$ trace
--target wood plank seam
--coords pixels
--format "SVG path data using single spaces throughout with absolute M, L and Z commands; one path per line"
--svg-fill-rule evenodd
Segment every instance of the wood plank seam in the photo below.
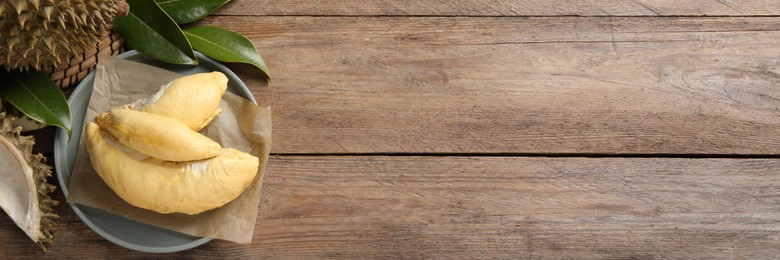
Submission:
M 209 16 L 216 17 L 301 17 L 324 18 L 413 18 L 511 18 L 550 18 L 573 17 L 602 18 L 607 18 L 611 17 L 618 18 L 636 18 L 640 19 L 647 18 L 773 18 L 780 17 L 780 15 L 660 15 L 643 15 L 639 16 L 635 15 L 517 15 L 513 16 L 497 15 L 391 15 L 326 15 L 298 14 L 272 14 L 266 15 L 244 14 L 226 14 L 216 13 Z
M 399 153 L 388 153 L 379 152 L 375 153 L 272 153 L 271 156 L 297 157 L 316 156 L 353 157 L 353 156 L 360 157 L 385 156 L 392 157 L 413 157 L 417 156 L 434 157 L 454 157 L 458 156 L 487 157 L 503 157 L 554 158 L 663 158 L 714 159 L 780 159 L 780 154 L 686 154 L 664 153 L 429 153 L 421 152 Z

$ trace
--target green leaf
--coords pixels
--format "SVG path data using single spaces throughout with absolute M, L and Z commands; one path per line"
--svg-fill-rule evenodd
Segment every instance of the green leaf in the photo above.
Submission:
M 185 34 L 192 44 L 194 48 L 210 58 L 225 62 L 235 62 L 251 64 L 255 66 L 261 70 L 266 78 L 270 79 L 269 71 L 266 65 L 254 46 L 247 38 L 235 32 L 223 28 L 211 26 L 198 26 L 185 30 Z
M 181 24 L 193 22 L 204 18 L 230 1 L 228 0 L 156 0 L 158 4 L 176 23 Z
M 127 16 L 123 17 L 117 16 L 114 20 L 114 26 L 119 32 L 127 44 L 132 48 L 149 55 L 156 59 L 175 64 L 179 64 L 196 65 L 198 62 L 191 45 L 178 25 L 152 0 L 126 0 L 130 7 L 130 11 Z
M 33 71 L 23 73 L 14 71 L 8 73 L 4 68 L 0 68 L 0 98 L 7 101 L 33 120 L 39 121 L 49 125 L 53 125 L 65 129 L 70 137 L 72 125 L 72 120 L 70 110 L 67 102 L 60 88 L 44 73 Z

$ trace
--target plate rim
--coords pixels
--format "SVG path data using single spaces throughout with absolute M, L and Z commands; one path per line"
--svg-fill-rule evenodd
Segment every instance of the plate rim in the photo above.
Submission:
M 195 241 L 180 245 L 172 246 L 153 247 L 138 245 L 119 238 L 105 231 L 84 213 L 81 207 L 86 207 L 88 206 L 72 203 L 68 203 L 70 207 L 76 214 L 82 222 L 86 224 L 90 229 L 105 239 L 115 244 L 125 248 L 141 252 L 152 253 L 173 253 L 191 249 L 204 244 L 214 239 L 207 237 L 201 237 Z M 57 179 L 62 193 L 67 201 L 69 183 L 66 184 L 60 171 L 65 168 L 64 163 L 64 152 L 65 148 L 69 142 L 67 132 L 61 128 L 57 128 L 54 143 L 54 163 L 57 170 Z M 209 62 L 218 68 L 230 78 L 235 78 L 240 88 L 241 94 L 249 99 L 252 103 L 257 104 L 255 99 L 251 92 L 242 80 L 231 70 L 224 65 L 214 60 L 207 57 L 199 52 L 195 51 L 196 56 L 202 61 Z M 76 86 L 67 101 L 70 107 L 77 92 L 84 89 L 87 83 L 94 80 L 96 71 L 92 71 Z M 128 57 L 144 54 L 135 50 L 130 50 L 115 57 L 125 59 Z

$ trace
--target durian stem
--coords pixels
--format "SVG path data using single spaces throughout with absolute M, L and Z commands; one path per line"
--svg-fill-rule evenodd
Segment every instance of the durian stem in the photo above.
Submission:
M 116 7 L 117 13 L 116 11 L 116 16 L 121 16 L 123 17 L 128 15 L 129 13 L 130 8 L 128 3 L 124 1 L 120 1 L 116 3 Z

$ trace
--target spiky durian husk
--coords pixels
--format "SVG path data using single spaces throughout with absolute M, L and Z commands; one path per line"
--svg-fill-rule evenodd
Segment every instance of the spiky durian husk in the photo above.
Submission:
M 13 127 L 16 117 L 10 116 L 6 116 L 6 112 L 0 112 L 0 138 L 3 138 L 5 142 L 12 144 L 23 156 L 25 161 L 24 163 L 32 169 L 32 177 L 34 181 L 36 189 L 36 196 L 40 213 L 40 231 L 36 237 L 31 237 L 45 252 L 45 244 L 51 243 L 53 237 L 52 232 L 57 229 L 54 220 L 60 216 L 53 213 L 53 207 L 59 203 L 48 195 L 55 190 L 56 186 L 47 183 L 47 178 L 51 176 L 52 172 L 52 167 L 45 164 L 45 157 L 41 154 L 33 154 L 32 149 L 34 145 L 34 138 L 31 136 L 21 136 L 21 127 Z
M 116 0 L 2 0 L 0 4 L 0 46 L 0 64 L 8 70 L 21 70 L 25 71 L 31 69 L 41 70 L 43 66 L 53 66 L 69 60 L 80 52 L 95 47 L 101 38 L 107 35 L 116 12 Z

